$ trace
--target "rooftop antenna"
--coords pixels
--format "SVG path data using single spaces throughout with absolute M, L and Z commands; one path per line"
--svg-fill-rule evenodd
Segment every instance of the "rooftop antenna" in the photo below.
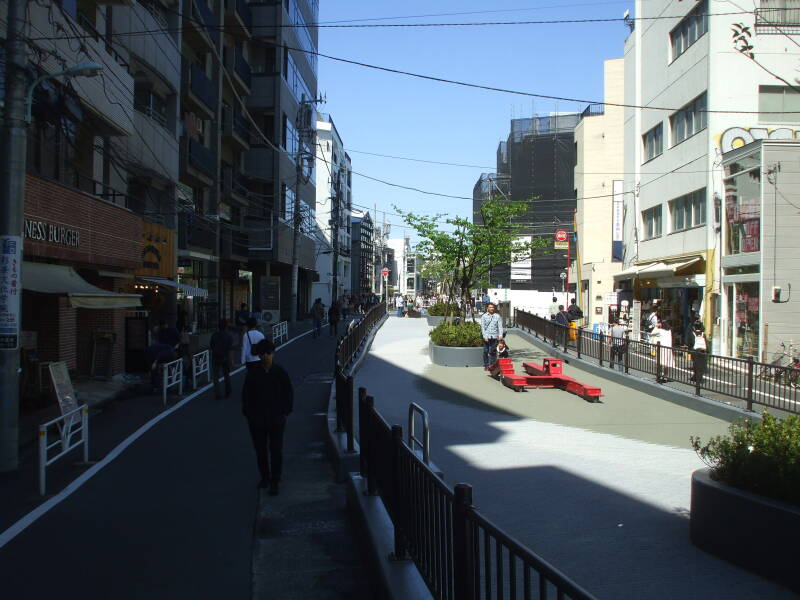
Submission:
M 624 22 L 628 27 L 631 33 L 632 31 L 633 33 L 634 29 L 635 23 L 633 19 L 631 19 L 630 14 L 630 10 L 626 9 L 623 15 L 623 18 Z

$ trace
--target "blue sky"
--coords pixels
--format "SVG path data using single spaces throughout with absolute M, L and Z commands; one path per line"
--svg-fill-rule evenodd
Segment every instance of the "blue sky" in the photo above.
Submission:
M 319 91 L 327 95 L 327 103 L 319 110 L 330 113 L 350 155 L 354 171 L 403 185 L 451 195 L 471 197 L 474 184 L 481 173 L 494 171 L 497 143 L 507 137 L 510 118 L 583 110 L 585 103 L 560 102 L 468 88 L 385 73 L 319 57 Z M 602 100 L 604 59 L 621 57 L 627 29 L 621 22 L 467 27 L 320 29 L 319 52 L 333 56 L 411 72 L 484 85 L 557 96 Z M 377 23 L 440 23 L 621 18 L 626 8 L 633 9 L 632 1 L 543 0 L 539 2 L 479 2 L 475 0 L 447 0 L 367 3 L 342 0 L 320 0 L 320 22 Z M 472 201 L 437 197 L 387 186 L 353 174 L 353 203 L 396 213 L 392 206 L 419 213 L 470 216 Z M 357 151 L 478 166 L 454 167 L 371 156 Z M 389 215 L 386 221 L 400 225 L 402 218 Z M 396 226 L 391 237 L 403 235 Z

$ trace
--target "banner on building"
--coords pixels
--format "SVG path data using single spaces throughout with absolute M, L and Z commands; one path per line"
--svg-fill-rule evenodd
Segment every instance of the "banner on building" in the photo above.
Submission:
M 623 260 L 622 252 L 623 246 L 624 199 L 623 190 L 623 180 L 613 180 L 612 187 L 612 261 L 619 262 Z
M 519 252 L 516 251 L 518 247 L 522 246 L 531 242 L 533 236 L 520 236 L 512 250 L 512 259 L 510 270 L 510 279 L 513 281 L 530 281 L 532 277 L 532 258 L 529 251 L 520 260 L 513 260 L 514 258 L 519 256 Z
M 175 254 L 175 231 L 160 225 L 144 221 L 142 225 L 142 240 L 141 253 L 142 267 L 136 270 L 134 274 L 145 277 L 157 277 L 170 279 L 174 278 L 176 269 Z

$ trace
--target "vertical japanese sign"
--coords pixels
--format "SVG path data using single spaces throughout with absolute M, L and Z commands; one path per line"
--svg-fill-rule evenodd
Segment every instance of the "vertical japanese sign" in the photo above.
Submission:
M 0 236 L 0 349 L 19 349 L 20 321 L 20 302 L 22 286 L 20 271 L 22 259 L 22 236 L 6 236 Z
M 613 180 L 612 185 L 613 196 L 612 199 L 612 261 L 618 262 L 623 260 L 622 250 L 623 248 L 623 235 L 624 207 L 623 184 L 623 180 Z
M 530 253 L 520 253 L 519 248 L 532 241 L 532 236 L 519 236 L 517 240 L 512 247 L 512 259 L 510 267 L 510 279 L 516 281 L 530 281 L 532 276 L 532 258 Z

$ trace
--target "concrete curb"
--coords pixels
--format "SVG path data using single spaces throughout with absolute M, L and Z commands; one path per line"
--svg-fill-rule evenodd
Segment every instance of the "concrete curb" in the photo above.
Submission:
M 568 354 L 521 328 L 515 327 L 508 330 L 521 336 L 539 348 L 546 351 L 555 357 L 560 358 L 565 362 L 590 373 L 610 380 L 635 390 L 724 421 L 733 422 L 743 418 L 756 419 L 761 419 L 760 414 L 731 405 L 688 393 L 661 385 L 639 377 L 605 367 L 580 359 L 574 354 Z
M 365 542 L 375 570 L 384 588 L 385 597 L 394 600 L 428 600 L 433 598 L 417 568 L 412 560 L 394 560 L 390 556 L 394 548 L 393 525 L 380 497 L 367 495 L 365 482 L 361 476 L 352 472 L 347 479 L 347 505 Z

